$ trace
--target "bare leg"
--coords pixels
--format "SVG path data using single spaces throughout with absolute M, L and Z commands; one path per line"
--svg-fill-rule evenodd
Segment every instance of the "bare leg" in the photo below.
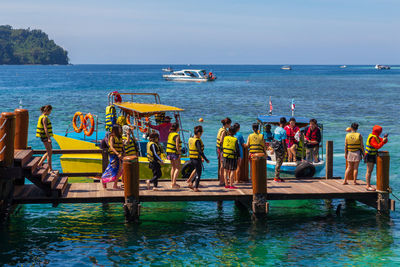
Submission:
M 224 178 L 225 186 L 228 186 L 228 180 L 229 174 L 229 170 L 225 169 L 224 170 Z
M 353 172 L 354 184 L 358 184 L 357 181 L 358 169 L 359 165 L 359 161 L 355 162 L 353 162 Z
M 372 162 L 367 162 L 367 166 L 366 177 L 367 188 L 371 187 L 370 181 L 371 183 L 371 175 L 374 168 L 374 163 Z
M 230 171 L 230 185 L 232 188 L 233 184 L 234 179 L 235 181 L 236 171 L 232 171 L 234 170 Z
M 188 178 L 186 182 L 190 185 L 187 185 L 191 188 L 193 187 L 193 183 L 191 182 L 193 178 L 196 174 L 196 169 L 194 169 L 191 174 L 189 178 Z
M 235 182 L 237 182 L 238 184 L 240 175 L 241 167 L 241 163 L 242 159 L 240 158 L 238 158 L 237 169 L 235 172 L 234 170 L 235 174 Z
M 349 174 L 353 171 L 351 170 L 351 166 L 350 162 L 348 162 L 347 167 L 345 173 L 343 185 L 344 185 L 348 184 L 347 180 L 348 181 Z
M 46 152 L 41 158 L 38 164 L 36 169 L 40 168 L 40 167 L 43 163 L 46 158 L 47 160 L 47 157 L 48 153 Z
M 225 171 L 223 167 L 222 159 L 222 155 L 220 161 L 219 159 L 220 165 L 220 170 L 219 168 L 220 173 L 220 177 L 219 182 L 220 180 L 220 185 L 224 185 L 223 184 L 225 180 L 224 175 L 225 175 Z

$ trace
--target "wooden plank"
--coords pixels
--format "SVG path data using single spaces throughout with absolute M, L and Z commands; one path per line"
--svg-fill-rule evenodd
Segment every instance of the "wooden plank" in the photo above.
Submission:
M 14 160 L 15 166 L 16 166 L 20 167 L 25 165 L 30 159 L 33 155 L 33 154 L 32 150 L 15 150 L 14 153 Z
M 35 170 L 41 158 L 42 157 L 33 157 L 24 165 L 23 166 L 24 169 L 31 170 L 31 173 Z

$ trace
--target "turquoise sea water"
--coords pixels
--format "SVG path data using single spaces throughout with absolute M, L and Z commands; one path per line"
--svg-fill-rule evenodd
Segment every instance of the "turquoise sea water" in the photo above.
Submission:
M 342 215 L 336 216 L 334 210 L 325 206 L 324 201 L 271 201 L 269 219 L 253 222 L 248 211 L 239 210 L 232 202 L 224 202 L 222 209 L 212 202 L 164 203 L 145 203 L 142 208 L 141 225 L 124 225 L 122 204 L 92 204 L 60 205 L 56 208 L 46 205 L 25 205 L 20 207 L 0 229 L 0 265 L 11 265 L 137 265 L 215 265 L 224 264 L 249 266 L 258 265 L 315 265 L 330 266 L 353 265 L 398 265 L 400 261 L 400 218 L 397 212 L 388 217 L 376 215 L 376 211 L 359 203 L 344 207 Z M 182 114 L 184 128 L 193 128 L 200 117 L 204 118 L 204 140 L 211 163 L 205 166 L 204 178 L 216 177 L 215 137 L 222 118 L 228 116 L 242 126 L 242 132 L 246 137 L 257 115 L 267 113 L 267 99 L 272 96 L 275 115 L 289 115 L 291 99 L 295 98 L 297 115 L 316 118 L 324 124 L 324 140 L 334 140 L 334 176 L 342 176 L 344 172 L 344 130 L 353 121 L 359 122 L 361 133 L 366 136 L 374 124 L 380 124 L 389 135 L 390 141 L 385 147 L 391 154 L 391 187 L 400 197 L 400 147 L 400 126 L 398 120 L 400 97 L 400 68 L 379 71 L 370 66 L 349 66 L 345 70 L 335 66 L 293 66 L 293 71 L 282 71 L 279 66 L 217 66 L 189 66 L 210 69 L 219 77 L 215 83 L 186 83 L 166 82 L 161 79 L 161 66 L 151 65 L 78 65 L 74 66 L 0 66 L 0 111 L 11 111 L 18 107 L 21 99 L 23 107 L 30 110 L 30 127 L 29 144 L 40 149 L 42 144 L 33 136 L 40 106 L 51 103 L 54 108 L 51 118 L 56 132 L 64 132 L 76 111 L 91 112 L 103 119 L 109 91 L 156 92 L 160 94 L 162 103 L 179 106 L 187 110 Z M 365 165 L 361 164 L 359 178 L 364 179 Z M 334 206 L 345 202 L 338 200 L 333 202 Z M 178 70 L 188 66 L 172 66 Z

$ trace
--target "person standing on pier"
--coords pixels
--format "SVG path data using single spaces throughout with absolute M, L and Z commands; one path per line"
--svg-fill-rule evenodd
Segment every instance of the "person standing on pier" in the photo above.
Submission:
M 123 137 L 122 135 L 124 146 L 124 150 L 125 156 L 139 156 L 138 153 L 138 145 L 135 139 L 134 135 L 133 126 L 125 125 L 122 127 L 123 131 Z
M 230 118 L 226 118 L 222 120 L 221 119 L 222 126 L 218 131 L 217 135 L 216 144 L 216 148 L 218 160 L 218 170 L 219 184 L 220 186 L 224 185 L 224 171 L 223 164 L 222 149 L 221 149 L 224 137 L 227 135 L 227 130 L 231 125 L 232 122 Z
M 120 189 L 118 186 L 118 181 L 122 174 L 122 167 L 123 151 L 122 128 L 119 124 L 115 124 L 112 126 L 111 133 L 108 139 L 108 143 L 109 163 L 101 178 L 103 186 L 103 188 L 107 188 L 107 183 L 114 182 L 113 189 Z
M 306 160 L 309 162 L 319 162 L 319 144 L 321 141 L 321 133 L 319 128 L 317 124 L 317 120 L 313 118 L 313 119 L 310 120 L 310 124 L 305 130 L 304 141 L 306 149 Z
M 240 130 L 240 124 L 238 123 L 236 123 L 232 126 L 234 127 L 236 132 L 234 136 L 235 137 L 237 138 L 239 147 L 240 156 L 239 156 L 237 165 L 238 165 L 236 172 L 236 180 L 239 180 L 239 176 L 241 171 L 241 167 L 242 161 L 244 158 L 244 149 L 245 141 L 243 135 L 239 132 Z
M 158 180 L 162 175 L 161 166 L 164 162 L 161 158 L 161 153 L 162 149 L 160 144 L 159 143 L 159 134 L 157 133 L 151 133 L 149 137 L 149 141 L 147 144 L 147 157 L 149 161 L 149 167 L 152 171 L 153 175 L 152 179 L 146 181 L 147 189 L 150 189 L 150 183 L 153 183 L 153 189 L 154 191 L 158 190 L 157 188 L 158 184 Z
M 253 123 L 252 125 L 253 133 L 249 135 L 247 141 L 246 146 L 248 147 L 249 151 L 249 158 L 251 159 L 253 154 L 258 153 L 264 153 L 266 156 L 266 147 L 263 134 L 259 133 L 259 127 L 258 123 Z
M 52 125 L 49 118 L 48 117 L 51 113 L 52 109 L 52 105 L 46 105 L 41 107 L 41 114 L 38 120 L 36 133 L 36 137 L 39 137 L 45 146 L 46 152 L 42 157 L 37 166 L 40 167 L 43 163 L 46 158 L 48 163 L 50 172 L 53 171 L 52 166 L 52 144 L 51 137 L 53 136 Z
M 198 189 L 203 167 L 202 161 L 203 163 L 204 159 L 207 163 L 210 163 L 204 153 L 204 145 L 201 139 L 203 133 L 203 129 L 201 125 L 197 125 L 199 126 L 194 127 L 194 137 L 189 138 L 188 144 L 189 148 L 189 156 L 192 166 L 193 164 L 194 169 L 190 176 L 187 180 L 188 186 L 196 192 L 201 191 Z M 192 186 L 195 181 L 195 187 Z
M 379 137 L 382 132 L 382 127 L 378 125 L 375 125 L 372 130 L 372 133 L 368 136 L 365 147 L 366 154 L 365 155 L 365 160 L 367 164 L 366 178 L 366 182 L 367 184 L 366 189 L 369 191 L 373 191 L 377 190 L 375 188 L 371 186 L 370 181 L 371 183 L 371 175 L 377 160 L 377 153 L 380 148 L 385 144 L 388 142 L 388 134 L 384 134 L 384 138 Z
M 275 128 L 274 135 L 274 141 L 280 142 L 279 143 L 279 145 L 273 145 L 273 147 L 276 159 L 275 172 L 275 176 L 274 181 L 279 182 L 284 182 L 284 180 L 280 178 L 280 170 L 284 160 L 285 156 L 286 153 L 287 155 L 287 149 L 286 140 L 287 138 L 286 131 L 284 128 L 287 122 L 286 118 L 285 117 L 281 117 L 279 126 Z
M 227 137 L 225 136 L 222 147 L 223 160 L 224 174 L 225 188 L 236 189 L 233 185 L 235 178 L 236 171 L 238 163 L 238 158 L 240 157 L 240 153 L 239 148 L 238 139 L 234 136 L 236 132 L 236 128 L 233 126 L 229 128 Z M 229 179 L 229 185 L 227 184 Z
M 345 142 L 345 158 L 347 162 L 347 166 L 346 170 L 343 185 L 348 184 L 347 182 L 351 173 L 353 174 L 353 183 L 357 185 L 357 179 L 359 163 L 364 154 L 363 138 L 361 134 L 357 132 L 359 124 L 355 123 L 351 123 L 351 131 L 346 135 Z
M 180 187 L 176 182 L 177 179 L 179 175 L 179 172 L 181 168 L 181 150 L 182 144 L 179 133 L 179 124 L 174 122 L 171 126 L 170 131 L 168 138 L 166 151 L 167 155 L 167 160 L 168 158 L 171 162 L 171 188 L 174 189 L 179 189 Z

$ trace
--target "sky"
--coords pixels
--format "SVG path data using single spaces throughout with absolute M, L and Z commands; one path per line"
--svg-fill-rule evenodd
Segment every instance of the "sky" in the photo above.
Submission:
M 322 64 L 400 64 L 400 0 L 229 0 L 200 1 L 154 0 L 108 0 L 0 0 L 0 25 L 10 25 L 14 28 L 23 28 L 40 29 L 47 33 L 51 39 L 68 51 L 71 63 L 76 64 Z

